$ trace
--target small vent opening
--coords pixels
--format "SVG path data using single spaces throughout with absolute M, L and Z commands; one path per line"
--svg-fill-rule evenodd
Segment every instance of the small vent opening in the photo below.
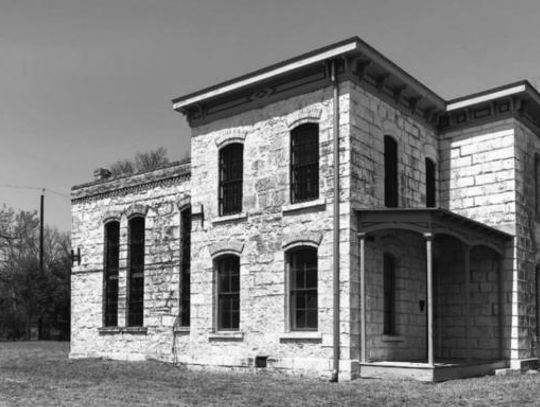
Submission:
M 267 367 L 267 364 L 268 356 L 256 356 L 255 359 L 255 367 L 258 368 L 263 368 Z

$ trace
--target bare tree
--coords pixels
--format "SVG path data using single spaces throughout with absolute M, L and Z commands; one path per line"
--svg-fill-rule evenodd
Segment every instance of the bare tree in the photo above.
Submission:
M 110 170 L 113 176 L 127 175 L 136 173 L 149 171 L 164 167 L 170 163 L 167 154 L 167 150 L 163 147 L 158 148 L 158 149 L 145 152 L 141 152 L 137 153 L 134 159 L 119 160 L 110 165 Z

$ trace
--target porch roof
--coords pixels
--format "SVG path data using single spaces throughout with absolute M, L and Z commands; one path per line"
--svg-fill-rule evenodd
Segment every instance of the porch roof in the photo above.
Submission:
M 439 208 L 380 208 L 378 209 L 357 209 L 358 227 L 358 233 L 368 233 L 386 229 L 405 229 L 424 234 L 429 233 L 434 234 L 444 234 L 452 236 L 471 246 L 482 245 L 489 246 L 499 252 L 503 252 L 506 241 L 510 240 L 513 236 L 500 230 L 445 209 Z

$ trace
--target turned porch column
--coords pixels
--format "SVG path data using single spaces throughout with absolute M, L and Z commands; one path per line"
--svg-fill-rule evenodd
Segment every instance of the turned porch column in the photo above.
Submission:
M 433 326 L 433 278 L 432 255 L 432 245 L 433 237 L 432 233 L 424 233 L 424 237 L 426 242 L 426 260 L 427 282 L 427 330 L 428 360 L 428 364 L 434 366 L 434 349 Z
M 365 245 L 366 233 L 358 233 L 358 237 L 360 245 L 360 254 L 359 252 L 360 260 L 360 297 L 361 307 L 360 316 L 361 320 L 360 327 L 360 334 L 361 356 L 361 363 L 365 363 L 367 361 L 366 338 L 366 303 L 367 305 L 366 296 L 365 266 Z
M 464 245 L 464 286 L 465 290 L 464 294 L 465 298 L 465 332 L 466 354 L 466 360 L 469 361 L 472 359 L 471 346 L 471 334 L 472 324 L 471 311 L 470 282 L 471 284 L 470 278 L 471 274 L 470 267 L 470 257 L 471 249 L 469 245 Z

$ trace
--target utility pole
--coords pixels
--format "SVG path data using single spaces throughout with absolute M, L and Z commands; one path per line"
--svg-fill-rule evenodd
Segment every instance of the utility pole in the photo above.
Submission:
M 40 272 L 43 278 L 44 270 L 43 260 L 44 258 L 44 249 L 43 245 L 44 237 L 44 197 L 45 189 L 43 189 L 40 199 L 40 225 L 39 248 L 39 262 Z M 40 314 L 38 322 L 38 340 L 41 340 L 43 336 L 42 317 Z
M 43 244 L 44 236 L 43 238 L 44 230 L 44 194 L 45 190 L 43 189 L 40 199 L 40 235 L 39 256 L 39 260 L 40 270 L 42 274 L 44 272 L 43 265 L 43 254 L 44 250 L 43 248 Z

